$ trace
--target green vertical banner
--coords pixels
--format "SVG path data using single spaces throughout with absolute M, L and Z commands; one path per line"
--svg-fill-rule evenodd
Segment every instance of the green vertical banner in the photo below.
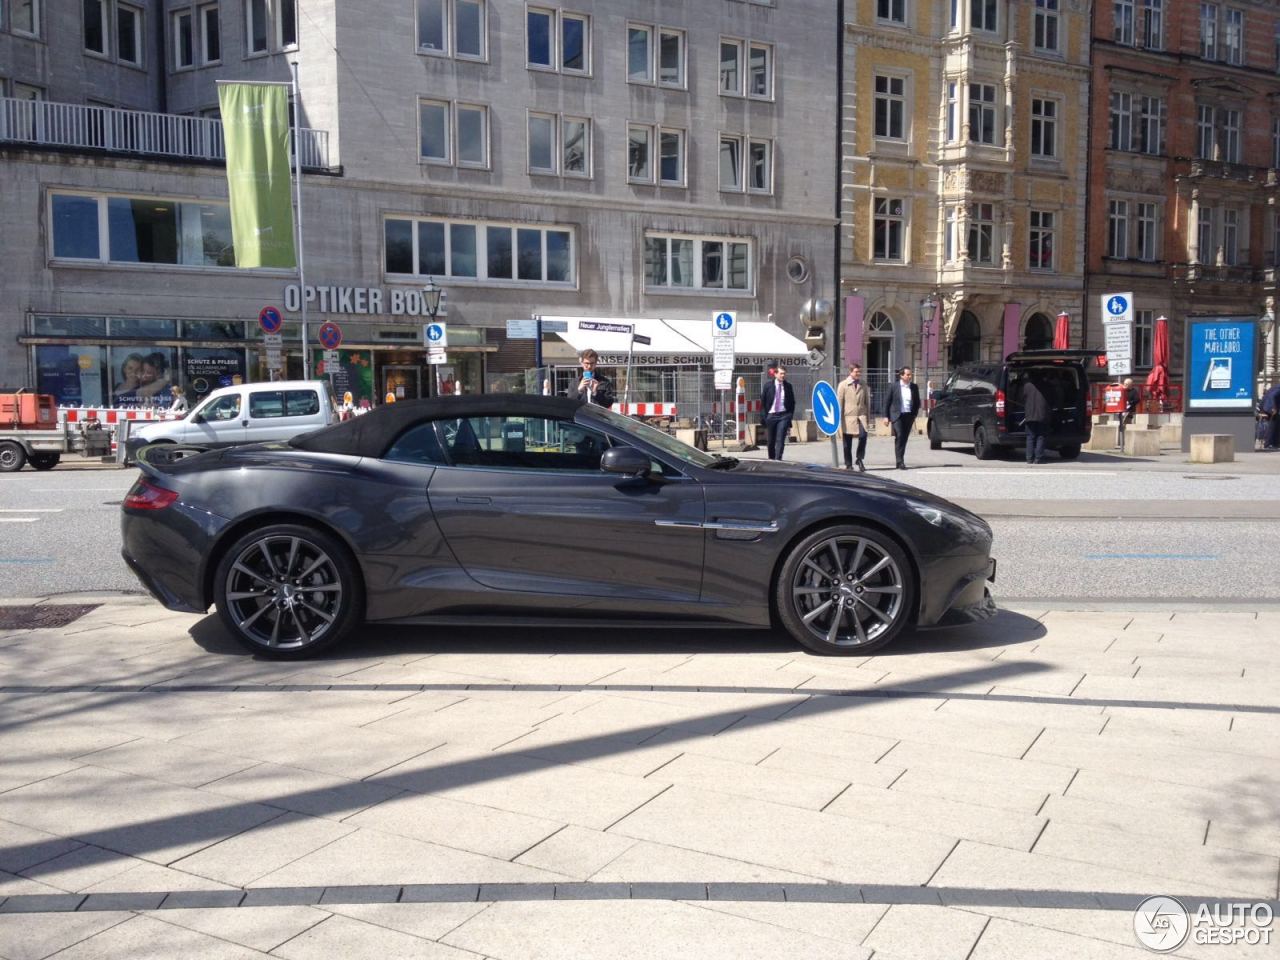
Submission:
M 227 83 L 219 85 L 219 98 L 224 134 L 231 217 L 236 266 L 243 268 L 268 267 L 293 269 L 297 266 L 294 239 L 290 165 L 288 104 L 285 85 Z

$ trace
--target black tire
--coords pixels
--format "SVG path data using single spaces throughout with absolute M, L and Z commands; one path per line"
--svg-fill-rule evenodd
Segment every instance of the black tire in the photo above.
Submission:
M 781 567 L 775 590 L 776 606 L 782 625 L 797 642 L 822 655 L 862 655 L 889 645 L 914 615 L 917 588 L 911 564 L 901 547 L 885 533 L 857 524 L 844 524 L 822 528 L 803 538 L 792 548 Z M 829 612 L 833 601 L 836 605 L 834 615 Z
M 312 657 L 342 641 L 364 618 L 364 589 L 354 558 L 344 544 L 332 534 L 300 524 L 274 524 L 245 533 L 228 548 L 218 564 L 214 579 L 214 599 L 219 614 L 230 633 L 248 650 L 271 659 L 296 660 Z
M 1072 460 L 1077 458 L 1081 451 L 1081 444 L 1073 444 L 1058 448 L 1058 452 L 1061 458 L 1065 460 Z
M 20 471 L 26 462 L 27 456 L 25 449 L 18 443 L 10 441 L 0 442 L 0 473 L 7 473 Z
M 978 424 L 974 431 L 974 454 L 977 459 L 982 460 L 990 460 L 994 458 L 997 451 L 988 441 L 986 430 L 984 426 Z
M 927 428 L 929 441 L 931 450 L 939 450 L 942 446 L 942 442 L 935 419 L 929 418 Z
M 33 454 L 29 457 L 29 461 L 33 468 L 40 471 L 44 471 L 52 469 L 57 466 L 60 461 L 60 453 L 46 453 L 42 452 Z

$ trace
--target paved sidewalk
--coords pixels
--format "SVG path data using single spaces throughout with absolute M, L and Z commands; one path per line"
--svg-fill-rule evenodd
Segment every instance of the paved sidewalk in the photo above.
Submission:
M 909 635 L 884 654 L 843 660 L 811 656 L 766 633 L 365 630 L 360 641 L 323 660 L 288 665 L 250 659 L 227 639 L 214 618 L 171 614 L 148 600 L 112 598 L 58 627 L 0 629 L 0 958 L 393 957 L 467 958 L 850 957 L 905 960 L 1150 957 L 1134 938 L 1132 906 L 1150 894 L 1174 894 L 1189 904 L 1278 899 L 1280 875 L 1280 658 L 1275 612 L 1007 610 L 987 626 Z M 1276 948 L 1186 945 L 1176 957 L 1273 956 Z M 56 616 L 48 604 L 22 616 Z

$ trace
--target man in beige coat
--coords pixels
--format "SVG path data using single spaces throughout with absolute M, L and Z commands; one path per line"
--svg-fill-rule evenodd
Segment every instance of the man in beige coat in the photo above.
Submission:
M 841 427 L 845 467 L 852 470 L 855 462 L 852 451 L 853 439 L 857 437 L 856 467 L 861 472 L 865 472 L 864 459 L 867 441 L 870 412 L 870 396 L 866 383 L 862 380 L 860 364 L 850 363 L 848 378 L 840 383 L 837 392 L 837 397 L 841 410 Z

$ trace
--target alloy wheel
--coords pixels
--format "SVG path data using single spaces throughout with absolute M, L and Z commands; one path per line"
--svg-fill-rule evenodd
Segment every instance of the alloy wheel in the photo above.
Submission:
M 800 620 L 815 639 L 837 646 L 860 646 L 875 642 L 894 626 L 904 613 L 904 577 L 898 563 L 883 547 L 872 539 L 849 535 L 821 540 L 807 551 L 796 567 L 791 586 L 793 604 Z
M 342 580 L 332 557 L 315 543 L 296 535 L 272 535 L 253 540 L 241 550 L 226 574 L 225 593 L 229 614 L 240 632 L 256 644 L 273 649 L 299 649 L 321 642 L 342 614 L 344 595 Z

